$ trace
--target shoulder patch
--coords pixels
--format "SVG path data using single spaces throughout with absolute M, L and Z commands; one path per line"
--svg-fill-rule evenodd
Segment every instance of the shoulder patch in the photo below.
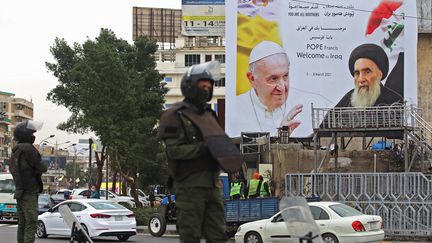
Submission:
M 181 123 L 180 122 L 177 112 L 178 109 L 169 109 L 165 111 L 164 111 L 161 116 L 159 122 L 158 134 L 158 138 L 161 139 L 176 137 L 179 135 Z

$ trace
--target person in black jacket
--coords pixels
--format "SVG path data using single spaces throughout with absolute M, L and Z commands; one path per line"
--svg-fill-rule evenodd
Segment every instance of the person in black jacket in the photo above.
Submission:
M 17 243 L 33 243 L 35 240 L 35 235 L 37 227 L 38 207 L 38 194 L 43 191 L 43 185 L 41 177 L 43 173 L 47 171 L 47 166 L 41 162 L 41 156 L 38 151 L 33 145 L 35 138 L 34 134 L 37 130 L 37 123 L 32 121 L 26 121 L 17 124 L 14 131 L 14 140 L 18 142 L 13 149 L 9 164 L 9 168 L 14 180 L 16 189 L 14 197 L 17 202 L 18 225 L 17 236 Z

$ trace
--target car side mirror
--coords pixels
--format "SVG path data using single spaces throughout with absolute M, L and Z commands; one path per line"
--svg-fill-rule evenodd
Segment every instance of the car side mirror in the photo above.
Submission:
M 48 212 L 52 213 L 53 212 L 53 208 L 49 208 L 48 211 Z

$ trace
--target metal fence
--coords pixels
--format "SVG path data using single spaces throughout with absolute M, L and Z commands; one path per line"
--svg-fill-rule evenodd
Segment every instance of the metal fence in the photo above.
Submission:
M 383 219 L 385 232 L 387 236 L 432 236 L 432 180 L 431 176 L 420 173 L 321 173 L 317 174 L 286 174 L 285 183 L 285 195 L 301 196 L 308 197 L 319 197 L 325 201 L 333 201 L 342 202 L 352 206 L 367 214 L 380 215 Z

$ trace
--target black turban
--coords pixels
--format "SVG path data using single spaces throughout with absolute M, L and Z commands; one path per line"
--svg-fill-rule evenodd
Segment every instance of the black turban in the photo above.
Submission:
M 366 58 L 372 60 L 378 67 L 381 71 L 382 72 L 382 76 L 381 80 L 385 79 L 388 73 L 389 69 L 389 61 L 387 55 L 383 49 L 379 46 L 375 44 L 362 44 L 354 49 L 351 54 L 349 60 L 349 68 L 352 75 L 354 76 L 354 65 L 357 59 L 362 58 Z

